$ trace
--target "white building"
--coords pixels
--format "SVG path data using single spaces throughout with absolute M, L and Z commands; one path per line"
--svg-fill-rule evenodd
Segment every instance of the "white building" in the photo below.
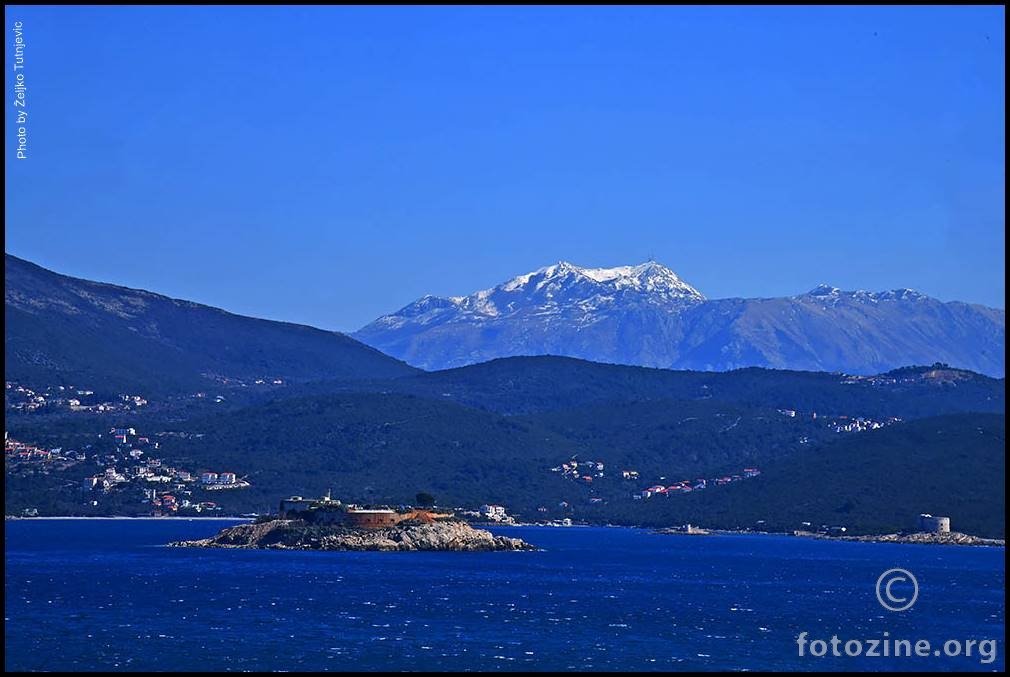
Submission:
M 505 508 L 500 505 L 485 504 L 480 506 L 479 511 L 481 516 L 491 521 L 504 521 L 508 519 Z

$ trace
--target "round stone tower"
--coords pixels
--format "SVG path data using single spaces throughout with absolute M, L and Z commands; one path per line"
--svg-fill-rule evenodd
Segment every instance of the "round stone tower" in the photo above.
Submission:
M 950 533 L 950 518 L 945 516 L 935 516 L 928 514 L 920 514 L 919 519 L 919 530 L 923 532 L 936 533 Z

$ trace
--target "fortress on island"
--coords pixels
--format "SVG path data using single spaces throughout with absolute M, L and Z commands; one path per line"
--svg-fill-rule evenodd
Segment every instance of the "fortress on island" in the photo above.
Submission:
M 400 511 L 389 508 L 363 508 L 334 499 L 328 494 L 320 499 L 311 499 L 295 496 L 280 501 L 278 518 L 286 520 L 302 520 L 309 524 L 343 526 L 361 529 L 380 529 L 396 526 L 407 522 L 425 524 L 454 517 L 453 513 L 439 513 L 421 508 L 416 508 Z
M 434 509 L 402 507 L 397 511 L 388 507 L 361 507 L 343 503 L 328 496 L 311 500 L 296 495 L 281 501 L 278 515 L 226 527 L 213 537 L 198 540 L 173 542 L 172 547 L 251 548 L 286 550 L 362 551 L 445 551 L 468 552 L 517 551 L 537 550 L 523 540 L 475 528 L 452 514 L 436 513 Z

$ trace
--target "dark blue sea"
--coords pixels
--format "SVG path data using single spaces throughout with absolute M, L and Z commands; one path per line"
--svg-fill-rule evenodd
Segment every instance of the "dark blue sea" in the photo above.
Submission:
M 319 553 L 164 548 L 165 542 L 209 536 L 227 523 L 195 520 L 19 520 L 5 522 L 5 669 L 10 670 L 756 670 L 1004 670 L 1005 562 L 1003 549 L 830 542 L 775 536 L 662 536 L 635 529 L 522 527 L 494 529 L 543 547 L 542 553 Z M 803 631 L 810 640 L 896 639 L 929 640 L 933 651 L 948 641 L 998 639 L 996 659 L 986 664 L 976 647 L 971 657 L 832 657 L 798 656 L 797 636 Z M 915 606 L 904 612 L 885 611 L 875 596 L 876 580 L 893 566 L 909 570 L 920 583 Z

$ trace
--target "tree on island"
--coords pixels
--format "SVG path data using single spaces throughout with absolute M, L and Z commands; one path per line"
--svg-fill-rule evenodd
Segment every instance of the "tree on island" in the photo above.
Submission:
M 415 499 L 417 505 L 420 507 L 431 507 L 435 505 L 435 497 L 429 493 L 425 492 L 418 492 Z

